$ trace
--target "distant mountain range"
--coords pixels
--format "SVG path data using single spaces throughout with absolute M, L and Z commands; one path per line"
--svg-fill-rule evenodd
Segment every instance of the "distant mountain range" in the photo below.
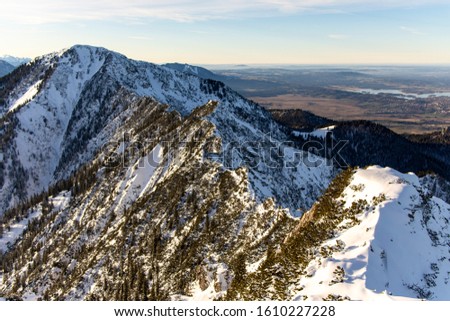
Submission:
M 188 74 L 197 76 L 204 79 L 210 79 L 214 80 L 223 81 L 224 77 L 216 74 L 212 72 L 207 69 L 200 67 L 187 64 L 173 63 L 169 63 L 162 65 L 162 66 Z
M 0 61 L 0 77 L 2 77 L 7 74 L 14 70 L 15 68 L 14 66 L 5 61 L 1 60 Z
M 207 70 L 187 65 L 162 66 L 134 60 L 103 48 L 77 45 L 71 48 L 43 56 L 17 68 L 0 80 L 0 297 L 13 300 L 401 300 L 409 299 L 450 300 L 449 274 L 450 270 L 450 209 L 445 172 L 448 163 L 445 145 L 420 145 L 370 122 L 333 122 L 310 113 L 270 112 L 218 81 Z M 341 155 L 335 155 L 324 147 L 347 139 Z M 355 167 L 346 168 L 332 159 L 339 156 Z
M 2 77 L 8 74 L 13 71 L 17 67 L 30 61 L 32 59 L 26 58 L 20 58 L 7 55 L 3 55 L 5 56 L 0 56 L 0 77 Z
M 8 55 L 2 55 L 4 56 L 0 56 L 0 60 L 4 61 L 15 67 L 17 67 L 23 64 L 27 63 L 32 60 L 30 58 L 26 58 L 16 57 Z

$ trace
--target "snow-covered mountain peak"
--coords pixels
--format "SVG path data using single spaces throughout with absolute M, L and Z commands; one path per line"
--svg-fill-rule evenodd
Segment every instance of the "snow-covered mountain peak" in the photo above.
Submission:
M 420 185 L 418 177 L 413 174 L 402 174 L 392 169 L 374 166 L 366 169 L 357 170 L 350 184 L 344 191 L 341 198 L 347 208 L 358 203 L 363 205 L 363 210 L 355 216 L 357 221 L 346 219 L 340 225 L 338 234 L 321 245 L 321 254 L 311 261 L 305 271 L 307 276 L 300 281 L 301 290 L 295 298 L 299 299 L 306 298 L 314 300 L 326 298 L 335 299 L 367 300 L 390 299 L 418 299 L 450 300 L 449 278 L 450 268 L 450 206 L 441 200 L 430 195 Z
M 326 186 L 333 174 L 333 168 L 326 166 L 310 168 L 300 161 L 290 168 L 283 165 L 286 160 L 281 158 L 273 160 L 273 148 L 280 148 L 288 139 L 286 132 L 262 107 L 244 98 L 220 82 L 203 78 L 146 62 L 130 60 L 123 55 L 101 48 L 80 45 L 38 58 L 13 75 L 5 87 L 10 88 L 2 98 L 6 103 L 0 107 L 1 114 L 17 121 L 7 123 L 14 125 L 15 137 L 8 142 L 8 153 L 15 154 L 10 159 L 17 157 L 19 169 L 11 168 L 11 174 L 5 173 L 4 177 L 17 177 L 28 182 L 18 191 L 14 191 L 16 183 L 6 178 L 0 197 L 1 209 L 16 204 L 22 198 L 40 192 L 59 179 L 64 178 L 85 163 L 91 161 L 102 145 L 107 144 L 112 135 L 113 128 L 118 129 L 128 105 L 139 97 L 151 97 L 184 116 L 189 115 L 195 108 L 212 100 L 219 102 L 218 107 L 206 118 L 216 126 L 216 134 L 223 141 L 222 161 L 226 167 L 235 168 L 242 166 L 249 166 L 250 181 L 259 200 L 274 196 L 279 204 L 294 211 L 300 208 L 308 208 Z M 263 134 L 270 134 L 272 146 L 258 147 Z M 292 156 L 304 153 L 286 145 L 282 150 Z M 272 172 L 270 184 L 266 177 L 268 172 Z M 259 166 L 252 166 L 256 159 Z

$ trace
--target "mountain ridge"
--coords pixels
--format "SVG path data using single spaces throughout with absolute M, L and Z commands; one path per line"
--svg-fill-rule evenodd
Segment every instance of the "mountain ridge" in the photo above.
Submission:
M 15 121 L 5 121 L 10 125 L 15 123 L 16 132 L 7 153 L 19 155 L 16 168 L 9 170 L 5 177 L 19 177 L 11 182 L 5 180 L 1 198 L 4 209 L 12 205 L 4 203 L 13 195 L 15 181 L 27 181 L 29 186 L 16 191 L 15 195 L 22 195 L 16 201 L 40 192 L 53 182 L 66 177 L 83 163 L 91 159 L 103 144 L 107 143 L 116 122 L 111 122 L 124 112 L 129 103 L 143 96 L 151 96 L 185 116 L 198 106 L 210 100 L 219 101 L 219 107 L 208 117 L 215 124 L 224 147 L 223 156 L 227 166 L 233 168 L 257 156 L 259 163 L 250 167 L 250 177 L 259 199 L 273 196 L 284 206 L 294 212 L 299 208 L 308 208 L 332 178 L 333 168 L 324 166 L 319 169 L 308 169 L 301 161 L 291 168 L 283 167 L 283 158 L 274 158 L 271 147 L 278 147 L 289 140 L 283 127 L 275 123 L 267 111 L 233 91 L 221 83 L 213 80 L 207 80 L 148 63 L 130 60 L 124 56 L 105 49 L 79 45 L 68 49 L 36 59 L 24 69 L 12 74 L 9 80 L 21 72 L 25 75 L 18 85 L 11 86 L 6 82 L 3 86 L 12 88 L 0 97 L 4 102 L 0 110 L 4 120 L 10 117 Z M 286 179 L 297 169 L 304 173 L 305 179 L 299 178 L 291 182 Z M 272 186 L 265 182 L 265 175 L 269 171 L 278 173 L 270 176 L 277 182 Z M 286 145 L 284 152 L 293 154 L 297 151 Z M 310 195 L 304 195 L 302 189 L 310 189 Z M 281 191 L 289 189 L 296 191 L 288 194 Z M 259 145 L 266 135 L 265 147 Z M 34 134 L 47 132 L 41 137 Z M 31 170 L 34 165 L 38 171 Z
M 333 167 L 331 161 L 302 148 L 293 140 L 292 129 L 277 124 L 267 111 L 220 83 L 148 63 L 130 60 L 124 56 L 102 48 L 79 46 L 40 57 L 0 80 L 1 143 L 1 196 L 4 202 L 0 222 L 0 297 L 19 300 L 340 300 L 404 299 L 445 300 L 450 298 L 448 287 L 450 232 L 450 205 L 432 194 L 446 184 L 429 175 L 420 179 L 413 173 L 403 174 L 394 169 L 377 166 L 341 169 Z M 335 126 L 309 133 L 323 138 L 325 131 L 337 131 Z M 318 120 L 309 114 L 304 120 Z
M 206 79 L 210 79 L 218 81 L 223 81 L 224 77 L 217 74 L 205 68 L 197 66 L 189 65 L 190 64 L 172 63 L 166 63 L 161 66 L 176 70 L 180 72 L 186 73 L 192 75 L 198 76 L 198 77 Z

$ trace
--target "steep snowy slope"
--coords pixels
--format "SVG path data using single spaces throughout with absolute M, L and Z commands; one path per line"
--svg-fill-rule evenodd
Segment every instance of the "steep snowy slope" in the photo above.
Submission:
M 151 101 L 143 101 L 125 126 L 131 126 L 145 108 L 152 111 L 146 120 L 137 121 L 140 128 L 144 122 L 151 125 L 139 134 L 152 139 L 130 158 L 131 168 L 112 167 L 96 169 L 96 162 L 71 179 L 75 186 L 71 192 L 61 191 L 29 209 L 18 223 L 14 220 L 2 246 L 10 249 L 1 257 L 5 274 L 0 285 L 0 296 L 28 299 L 101 300 L 191 299 L 198 300 L 226 299 L 279 300 L 449 300 L 450 249 L 450 205 L 428 193 L 414 174 L 402 174 L 390 168 L 373 167 L 345 171 L 337 176 L 324 194 L 301 219 L 295 219 L 269 199 L 259 205 L 249 184 L 247 169 L 225 170 L 220 163 L 200 158 L 213 137 L 214 127 L 206 121 L 192 117 L 182 121 Z M 189 140 L 189 149 L 177 148 L 170 152 L 164 138 L 181 131 L 183 140 Z M 134 148 L 133 144 L 119 145 L 108 148 L 110 157 L 127 154 Z M 168 129 L 156 139 L 151 119 L 163 120 Z M 202 132 L 202 139 L 191 141 L 187 136 Z M 210 112 L 213 105 L 201 107 L 202 113 Z M 95 179 L 85 181 L 93 170 L 97 172 Z
M 313 300 L 346 300 L 411 299 L 448 300 L 450 294 L 448 285 L 450 273 L 450 205 L 433 196 L 421 186 L 418 177 L 412 174 L 402 174 L 392 169 L 375 166 L 364 169 L 344 171 L 334 179 L 325 193 L 301 219 L 280 244 L 273 245 L 272 250 L 268 250 L 256 269 L 249 265 L 246 277 L 238 284 L 232 285 L 227 294 L 230 299 Z
M 420 178 L 421 184 L 425 187 L 435 196 L 441 199 L 450 204 L 450 181 L 446 180 L 442 177 L 438 175 L 434 174 L 428 174 Z
M 339 226 L 340 232 L 321 245 L 321 255 L 311 261 L 306 270 L 307 276 L 300 281 L 301 290 L 295 295 L 294 299 L 308 298 L 314 300 L 322 300 L 323 298 L 361 300 L 396 299 L 416 298 L 436 300 L 450 300 L 450 218 L 450 206 L 441 200 L 432 196 L 420 186 L 419 180 L 414 174 L 402 174 L 390 168 L 370 167 L 364 170 L 358 170 L 354 175 L 350 185 L 345 189 L 342 198 L 345 207 L 350 207 L 353 202 L 361 200 L 367 202 L 367 207 L 355 217 L 359 223 L 349 228 L 345 227 L 352 221 L 344 220 Z
M 195 110 L 184 120 L 175 112 L 167 112 L 164 106 L 146 98 L 132 103 L 127 110 L 128 116 L 121 129 L 130 132 L 129 141 L 119 142 L 120 131 L 114 134 L 118 142 L 106 146 L 103 152 L 68 181 L 62 183 L 52 191 L 53 195 L 47 196 L 19 213 L 12 213 L 5 222 L 5 243 L 0 243 L 5 253 L 0 255 L 2 274 L 0 278 L 0 296 L 25 299 L 104 300 L 139 300 L 196 297 L 197 288 L 203 297 L 211 299 L 223 297 L 232 282 L 238 253 L 246 253 L 249 263 L 260 261 L 270 243 L 277 244 L 292 228 L 295 221 L 286 209 L 281 209 L 270 198 L 259 204 L 250 185 L 247 169 L 243 167 L 230 171 L 217 161 L 205 159 L 202 154 L 208 153 L 216 138 L 214 125 L 203 118 L 218 106 L 211 102 Z M 124 157 L 130 166 L 124 168 L 117 161 Z M 64 191 L 68 186 L 72 191 Z
M 10 89 L 2 92 L 0 111 L 3 116 L 0 130 L 5 148 L 2 152 L 5 163 L 0 169 L 4 178 L 1 182 L 0 209 L 4 210 L 41 191 L 62 178 L 66 178 L 75 170 L 95 156 L 104 144 L 108 144 L 112 136 L 119 126 L 128 105 L 140 96 L 149 96 L 186 116 L 195 108 L 211 100 L 219 101 L 218 109 L 207 118 L 215 125 L 223 147 L 221 157 L 223 165 L 231 169 L 243 166 L 249 168 L 250 181 L 259 200 L 273 195 L 280 205 L 291 208 L 293 213 L 299 208 L 308 208 L 326 186 L 333 174 L 332 167 L 308 168 L 301 160 L 308 155 L 283 144 L 287 139 L 283 128 L 274 122 L 271 117 L 263 108 L 245 99 L 219 82 L 204 79 L 148 63 L 130 60 L 124 56 L 104 49 L 85 46 L 76 46 L 70 49 L 38 58 L 14 74 L 3 86 Z M 290 166 L 284 166 L 289 157 L 295 158 Z
M 9 122 L 18 122 L 13 129 L 14 135 L 6 145 L 6 149 L 4 157 L 6 172 L 3 176 L 12 178 L 6 180 L 0 194 L 0 200 L 4 204 L 9 200 L 20 201 L 14 196 L 21 195 L 31 196 L 40 192 L 54 182 L 54 173 L 62 153 L 62 145 L 69 121 L 71 119 L 73 110 L 86 83 L 98 70 L 106 58 L 100 52 L 80 47 L 77 52 L 76 60 L 67 65 L 69 57 L 61 57 L 61 53 L 46 56 L 35 62 L 36 65 L 23 81 L 11 91 L 6 102 L 6 112 L 4 118 Z M 26 191 L 17 191 L 17 180 L 26 181 Z M 18 168 L 23 168 L 26 176 L 15 176 Z

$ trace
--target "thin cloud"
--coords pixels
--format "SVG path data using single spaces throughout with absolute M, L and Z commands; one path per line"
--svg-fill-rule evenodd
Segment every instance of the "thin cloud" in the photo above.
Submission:
M 213 34 L 212 32 L 203 30 L 189 30 L 190 33 L 202 35 Z
M 349 36 L 344 34 L 330 34 L 329 33 L 328 38 L 335 40 L 344 40 L 349 38 Z
M 370 0 L 249 0 L 245 1 L 235 0 L 224 1 L 214 0 L 131 0 L 127 1 L 117 0 L 68 0 L 64 1 L 56 0 L 16 0 L 3 3 L 0 13 L 0 20 L 25 24 L 32 24 L 55 23 L 75 21 L 133 19 L 161 19 L 182 22 L 189 22 L 220 19 L 230 19 L 248 17 L 262 17 L 282 15 L 289 15 L 301 12 L 309 11 L 321 13 L 362 11 L 377 8 L 385 8 L 418 5 L 426 5 L 438 3 L 447 3 L 443 0 L 380 0 L 376 1 Z
M 130 36 L 127 38 L 131 39 L 138 40 L 152 40 L 152 38 L 147 36 Z
M 427 34 L 423 32 L 414 28 L 407 27 L 405 26 L 401 26 L 400 28 L 401 30 L 409 33 L 415 35 L 422 36 Z

